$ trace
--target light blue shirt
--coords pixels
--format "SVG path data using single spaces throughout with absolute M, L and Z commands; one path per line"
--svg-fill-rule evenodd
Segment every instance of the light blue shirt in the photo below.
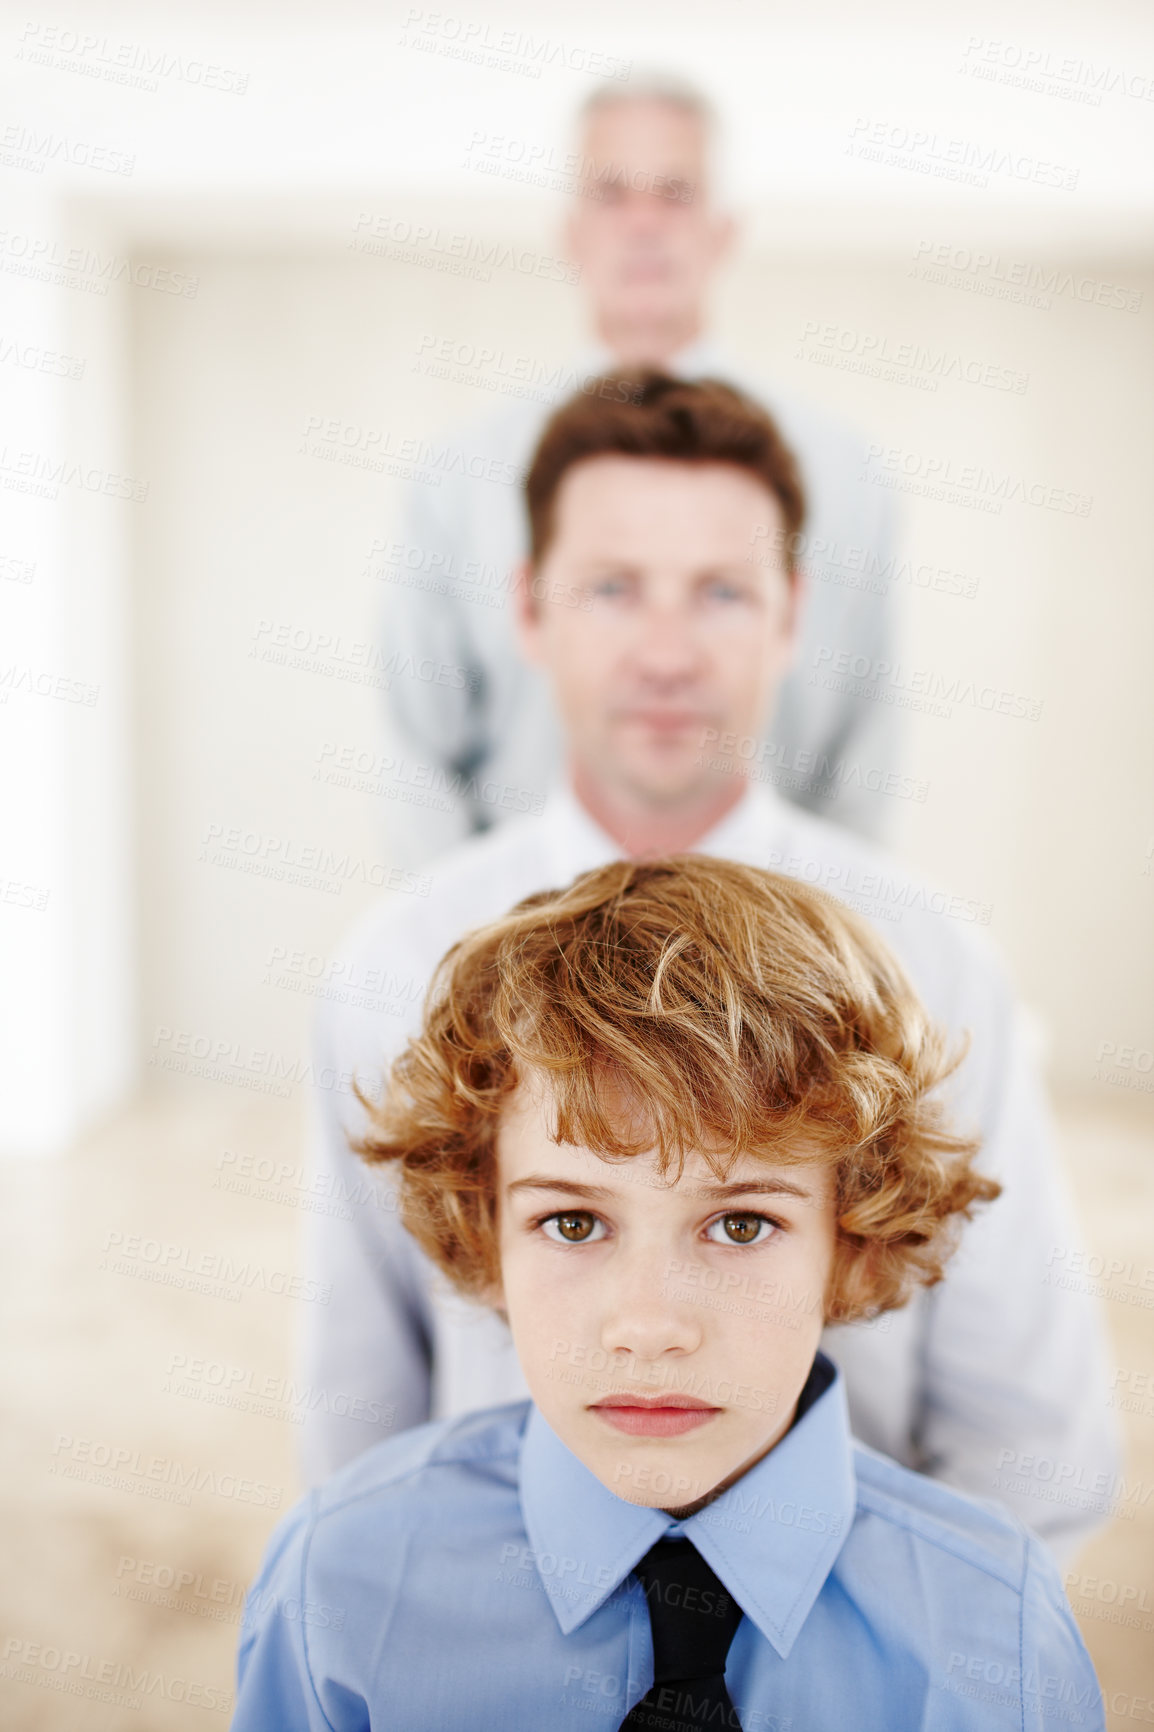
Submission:
M 1016 1520 L 904 1469 L 851 1439 L 840 1373 L 820 1354 L 813 1375 L 825 1388 L 777 1447 L 704 1510 L 685 1520 L 617 1498 L 563 1445 L 531 1403 L 426 1425 L 373 1448 L 303 1500 L 277 1528 L 247 1606 L 241 1641 L 235 1732 L 363 1732 L 612 1732 L 653 1683 L 652 1641 L 646 1600 L 631 1570 L 664 1534 L 689 1536 L 745 1613 L 729 1652 L 725 1683 L 746 1732 L 986 1732 L 1063 1727 L 1102 1732 L 1104 1719 L 1098 1684 L 1054 1568 L 1042 1546 Z

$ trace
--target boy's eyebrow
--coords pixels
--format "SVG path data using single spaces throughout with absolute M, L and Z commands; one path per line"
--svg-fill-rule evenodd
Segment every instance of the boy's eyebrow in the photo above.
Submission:
M 511 1193 L 522 1190 L 538 1190 L 563 1191 L 587 1197 L 607 1198 L 614 1194 L 610 1188 L 601 1186 L 589 1185 L 563 1178 L 554 1178 L 544 1175 L 534 1175 L 511 1182 L 507 1187 L 507 1191 Z
M 698 1188 L 689 1194 L 700 1200 L 723 1200 L 751 1194 L 768 1195 L 789 1195 L 811 1202 L 814 1194 L 811 1190 L 782 1178 L 736 1182 Z M 508 1193 L 524 1190 L 560 1191 L 588 1198 L 612 1198 L 615 1194 L 611 1188 L 583 1183 L 565 1178 L 556 1178 L 545 1175 L 532 1175 L 512 1182 L 507 1187 Z
M 747 1194 L 785 1194 L 812 1201 L 813 1190 L 782 1178 L 736 1182 L 703 1188 L 694 1194 L 705 1197 L 727 1198 Z

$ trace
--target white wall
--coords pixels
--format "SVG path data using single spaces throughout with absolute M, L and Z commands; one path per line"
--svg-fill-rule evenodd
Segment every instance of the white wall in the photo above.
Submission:
M 997 515 L 898 491 L 911 561 L 977 578 L 973 600 L 905 585 L 907 665 L 1009 692 L 1042 705 L 1037 722 L 956 703 L 948 720 L 914 712 L 908 717 L 911 770 L 930 784 L 926 804 L 900 803 L 895 841 L 939 881 L 993 906 L 991 929 L 1012 963 L 1018 983 L 1051 1032 L 1054 1075 L 1074 1090 L 1092 1080 L 1101 1041 L 1154 1047 L 1154 880 L 1149 875 L 1154 826 L 1154 684 L 1145 671 L 1154 634 L 1154 557 L 1149 528 L 1149 479 L 1154 461 L 1154 412 L 1150 393 L 1154 322 L 1154 274 L 1140 259 L 1076 255 L 1044 262 L 1060 282 L 1117 286 L 1142 301 L 1136 313 L 1080 301 L 1071 287 L 1050 295 L 1046 310 L 910 277 L 920 240 L 949 240 L 949 226 L 939 220 L 886 266 L 767 266 L 734 286 L 726 308 L 752 349 L 779 363 L 784 380 L 852 416 L 876 441 L 922 458 L 933 457 L 1093 497 L 1088 517 L 1008 501 Z M 934 394 L 794 359 L 794 343 L 809 319 L 1027 373 L 1023 395 L 943 379 Z M 1023 253 L 1008 243 L 988 250 L 1001 260 L 978 278 L 989 284 Z
M 131 907 L 135 848 L 131 829 L 126 600 L 129 514 L 144 507 L 127 499 L 123 402 L 127 389 L 123 287 L 105 282 L 103 294 L 79 293 L 44 283 L 44 260 L 91 241 L 84 214 L 24 187 L 8 185 L 0 212 L 3 380 L 0 385 L 0 1038 L 0 1148 L 25 1152 L 57 1148 L 124 1099 L 135 1084 L 136 929 Z
M 300 1054 L 311 1000 L 272 981 L 277 946 L 326 958 L 389 862 L 404 858 L 397 804 L 314 778 L 326 743 L 387 750 L 380 691 L 252 657 L 264 621 L 343 639 L 345 653 L 375 636 L 380 587 L 364 574 L 373 535 L 390 533 L 401 483 L 302 453 L 310 416 L 416 437 L 489 410 L 488 395 L 411 373 L 418 337 L 430 330 L 563 360 L 580 330 L 573 291 L 505 272 L 491 285 L 334 250 L 257 256 L 170 256 L 163 262 L 199 282 L 194 299 L 138 293 L 132 313 L 136 459 L 154 490 L 135 540 L 144 1050 L 167 1050 L 174 1029 L 229 1047 Z M 1068 1087 L 1090 1087 L 1100 1041 L 1154 1046 L 1145 982 L 1151 973 L 1150 813 L 1137 794 L 1154 774 L 1154 709 L 1146 668 L 1153 612 L 1145 482 L 1154 441 L 1147 373 L 1154 280 L 1130 259 L 1064 260 L 1078 280 L 1115 282 L 1145 297 L 1138 314 L 1079 302 L 1068 287 L 1044 311 L 913 278 L 910 239 L 889 258 L 745 259 L 728 280 L 718 318 L 729 347 L 851 418 L 878 441 L 1094 495 L 1087 519 L 1011 501 L 997 516 L 900 493 L 911 565 L 959 572 L 978 583 L 972 598 L 904 586 L 907 664 L 1040 702 L 1040 720 L 988 714 L 963 701 L 949 718 L 910 714 L 910 770 L 929 785 L 925 803 L 895 802 L 896 840 L 947 888 L 992 905 L 992 930 L 1051 1035 L 1055 1072 Z M 998 364 L 1030 375 L 1023 395 L 946 379 L 932 392 L 817 364 L 799 341 L 811 320 Z M 280 861 L 279 843 L 348 857 L 340 894 L 301 888 L 203 859 L 210 826 L 238 826 Z
M 0 72 L 5 118 L 0 148 L 1 671 L 100 691 L 91 707 L 14 684 L 0 708 L 0 1148 L 59 1148 L 129 1091 L 158 1024 L 196 1020 L 225 1035 L 300 1048 L 306 1004 L 262 980 L 266 955 L 280 942 L 326 948 L 363 893 L 314 896 L 197 861 L 203 828 L 235 816 L 302 848 L 342 839 L 370 872 L 400 849 L 387 812 L 310 780 L 320 732 L 374 740 L 380 712 L 371 693 L 251 661 L 246 633 L 280 608 L 367 636 L 376 604 L 361 576 L 365 547 L 393 508 L 389 486 L 295 454 L 308 415 L 363 416 L 418 435 L 475 406 L 397 364 L 419 322 L 562 355 L 577 330 L 573 299 L 515 276 L 486 287 L 349 253 L 352 220 L 365 209 L 548 245 L 559 203 L 524 166 L 565 160 L 567 119 L 608 65 L 682 67 L 712 91 L 727 119 L 726 186 L 748 215 L 749 253 L 723 295 L 721 323 L 732 344 L 896 444 L 1019 468 L 1026 477 L 1095 493 L 1087 522 L 1015 506 L 996 518 L 905 497 L 917 557 L 980 575 L 975 601 L 911 594 L 909 654 L 948 676 L 978 672 L 1044 702 L 1039 722 L 921 718 L 910 743 L 931 798 L 898 814 L 909 851 L 966 894 L 984 896 L 1023 986 L 1051 1026 L 1062 1077 L 1082 1087 L 1104 1040 L 1154 1058 L 1148 999 L 1154 817 L 1149 810 L 1148 541 L 1140 502 L 1149 471 L 1150 234 L 1154 233 L 1154 33 L 1144 0 L 970 1 L 963 14 L 882 0 L 865 14 L 849 0 L 637 4 L 504 0 L 483 15 L 392 3 L 177 6 L 173 0 L 62 0 L 10 14 Z M 1032 375 L 1021 399 L 945 383 L 934 395 L 796 359 L 796 335 L 816 311 L 834 323 L 906 341 L 922 336 Z M 1077 266 L 1146 292 L 1138 317 L 1058 297 L 1046 313 L 911 277 L 923 241 Z M 29 461 L 148 486 L 134 501 L 68 479 L 42 493 L 23 485 Z M 166 255 L 202 279 L 191 299 L 125 281 L 126 262 L 152 270 Z M 28 359 L 47 352 L 80 360 L 83 376 L 63 379 Z M 71 275 L 53 262 L 75 248 L 89 260 Z M 514 42 L 504 58 L 474 38 Z

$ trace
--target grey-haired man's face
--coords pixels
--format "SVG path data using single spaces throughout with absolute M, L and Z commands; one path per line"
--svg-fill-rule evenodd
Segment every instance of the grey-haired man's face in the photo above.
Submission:
M 583 187 L 566 228 L 566 247 L 581 268 L 583 285 L 591 301 L 595 325 L 604 333 L 700 323 L 709 282 L 730 241 L 731 223 L 713 205 L 707 179 L 707 144 L 703 122 L 688 110 L 662 100 L 623 101 L 611 103 L 590 116 L 582 137 Z M 627 359 L 661 358 L 637 353 Z

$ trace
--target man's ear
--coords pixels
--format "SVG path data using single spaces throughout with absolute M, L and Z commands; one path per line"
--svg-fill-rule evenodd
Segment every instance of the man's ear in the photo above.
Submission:
M 786 594 L 782 625 L 783 638 L 782 665 L 783 673 L 792 669 L 796 664 L 801 644 L 801 621 L 808 598 L 809 581 L 801 567 L 796 564 L 792 570 L 785 573 Z
M 725 262 L 733 250 L 737 236 L 739 226 L 736 218 L 727 211 L 715 215 L 713 219 L 713 264 L 718 266 Z
M 536 567 L 526 558 L 515 569 L 512 588 L 515 601 L 514 625 L 519 649 L 525 659 L 536 666 L 541 664 L 541 628 L 540 609 L 534 593 L 534 584 L 537 576 Z
M 571 207 L 566 213 L 561 229 L 561 245 L 563 257 L 566 262 L 579 264 L 580 240 L 578 217 L 578 203 L 572 202 Z

